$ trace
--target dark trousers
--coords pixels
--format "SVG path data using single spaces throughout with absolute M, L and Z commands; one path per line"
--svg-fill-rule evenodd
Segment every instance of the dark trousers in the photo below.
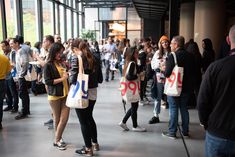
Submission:
M 5 82 L 6 84 L 5 80 L 0 80 L 0 124 L 2 122 L 3 112 L 3 101 L 5 94 L 5 86 L 6 88 Z
M 29 107 L 30 102 L 28 90 L 27 83 L 25 79 L 26 78 L 19 78 L 19 97 L 21 98 L 22 102 L 22 113 L 23 115 L 27 115 L 30 114 L 30 105 Z
M 110 61 L 109 60 L 105 60 L 106 76 L 105 79 L 107 82 L 109 80 L 110 66 Z M 114 79 L 114 71 L 110 74 L 112 75 L 112 79 Z
M 140 82 L 140 97 L 143 102 L 143 98 L 147 96 L 145 95 L 146 91 L 147 81 L 146 76 L 144 80 Z
M 130 116 L 131 116 L 133 124 L 133 127 L 136 128 L 138 126 L 137 121 L 137 114 L 138 106 L 138 102 L 133 102 L 135 103 L 131 103 L 131 107 L 127 112 L 123 119 L 123 123 L 126 123 Z
M 14 78 L 8 78 L 10 79 L 6 79 L 6 90 L 7 102 L 8 108 L 15 108 L 13 109 L 18 110 L 18 105 L 19 101 L 17 89 L 16 84 L 13 79 Z
M 95 121 L 93 117 L 93 112 L 94 106 L 96 101 L 94 100 L 89 100 L 89 106 L 87 108 L 83 109 L 75 109 L 77 116 L 80 122 L 81 128 L 82 133 L 85 144 L 85 145 L 87 148 L 91 148 L 92 146 L 92 142 L 94 143 L 98 143 L 97 138 L 97 129 Z

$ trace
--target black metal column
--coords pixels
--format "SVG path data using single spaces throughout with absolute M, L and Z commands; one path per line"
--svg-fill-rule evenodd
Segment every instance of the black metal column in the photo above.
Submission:
M 2 37 L 4 38 L 2 39 L 6 39 L 7 37 L 7 33 L 6 18 L 5 5 L 5 1 L 3 0 L 1 2 L 0 0 L 1 13 L 1 17 L 0 18 L 2 19 L 0 19 L 2 22 L 2 29 L 3 33 L 2 31 L 3 35 Z
M 23 17 L 22 4 L 22 0 L 16 0 L 15 2 L 16 12 L 17 26 L 17 35 L 21 35 L 24 36 L 23 27 Z
M 43 37 L 43 15 L 42 10 L 43 12 L 42 0 L 37 0 L 36 4 L 37 2 L 37 17 L 38 15 L 37 21 L 37 25 L 38 31 L 37 29 L 38 33 L 37 31 L 38 34 L 38 38 L 40 38 L 37 40 L 42 41 Z
M 170 0 L 169 3 L 170 1 L 169 6 L 169 31 L 170 39 L 172 39 L 172 37 L 178 35 L 179 31 L 179 15 L 180 13 L 179 8 L 180 4 L 180 0 Z
M 71 29 L 70 27 L 71 31 L 71 37 L 74 38 L 74 12 L 71 10 L 70 9 L 71 15 Z M 72 9 L 73 7 L 73 3 L 75 3 L 74 0 L 70 0 L 71 4 Z
M 56 14 L 55 9 L 56 11 L 55 7 L 56 9 L 55 4 L 55 2 L 52 2 L 52 10 L 53 24 L 53 34 L 56 34 Z

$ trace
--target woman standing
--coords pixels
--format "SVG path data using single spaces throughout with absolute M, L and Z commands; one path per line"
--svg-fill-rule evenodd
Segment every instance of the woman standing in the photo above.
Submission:
M 159 42 L 159 50 L 156 51 L 151 62 L 151 66 L 152 68 L 155 72 L 154 82 L 153 82 L 156 87 L 157 87 L 155 93 L 156 91 L 157 96 L 158 97 L 154 98 L 154 107 L 153 111 L 154 115 L 149 122 L 149 124 L 159 123 L 160 122 L 159 117 L 161 106 L 161 100 L 163 99 L 163 95 L 164 89 L 165 78 L 164 74 L 165 66 L 166 59 L 170 53 L 170 42 L 168 38 L 168 37 L 163 35 L 160 39 Z
M 62 135 L 66 125 L 69 117 L 69 113 L 70 109 L 65 105 L 67 96 L 68 94 L 68 74 L 65 67 L 61 62 L 61 56 L 64 50 L 64 48 L 62 44 L 58 43 L 54 43 L 50 49 L 49 52 L 48 61 L 45 66 L 44 69 L 44 75 L 45 83 L 48 87 L 48 97 L 49 103 L 51 107 L 55 124 L 55 139 L 54 146 L 58 148 L 60 150 L 64 150 L 66 149 L 66 145 L 62 140 Z
M 128 81 L 132 81 L 137 79 L 138 78 L 137 73 L 138 73 L 137 66 L 138 52 L 136 48 L 137 47 L 130 47 L 132 48 L 127 48 L 125 54 L 125 64 L 123 74 L 126 78 Z M 131 107 L 127 112 L 123 119 L 119 124 L 125 131 L 129 131 L 129 129 L 126 124 L 126 123 L 130 116 L 131 116 L 133 124 L 133 126 L 132 131 L 141 132 L 147 131 L 146 130 L 146 129 L 139 126 L 137 122 L 137 112 L 139 104 L 139 101 L 135 102 L 131 102 Z M 127 72 L 127 68 L 130 63 L 130 67 L 128 71 Z
M 202 57 L 202 70 L 204 74 L 206 70 L 210 64 L 214 61 L 215 57 L 215 53 L 213 47 L 212 41 L 208 38 L 204 39 L 202 41 L 203 54 Z
M 89 156 L 93 156 L 93 150 L 98 151 L 99 150 L 99 146 L 97 138 L 97 131 L 96 124 L 93 117 L 93 112 L 94 106 L 96 102 L 97 97 L 97 93 L 98 81 L 101 73 L 98 72 L 98 67 L 100 71 L 101 70 L 100 63 L 96 61 L 89 49 L 85 41 L 78 42 L 76 39 L 72 45 L 72 50 L 75 54 L 72 58 L 72 66 L 70 80 L 71 80 L 71 84 L 76 84 L 76 81 L 78 73 L 79 66 L 78 62 L 77 55 L 80 55 L 83 61 L 84 73 L 89 75 L 88 88 L 88 94 L 89 104 L 87 108 L 83 109 L 76 109 L 76 113 L 78 118 L 80 122 L 81 128 L 82 133 L 85 144 L 85 147 L 75 151 L 77 154 Z

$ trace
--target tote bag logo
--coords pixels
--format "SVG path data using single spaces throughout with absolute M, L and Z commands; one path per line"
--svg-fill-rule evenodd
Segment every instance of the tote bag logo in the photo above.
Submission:
M 85 88 L 86 83 L 83 79 L 82 82 L 82 88 L 81 89 L 83 94 L 82 97 L 84 99 L 88 99 L 88 92 Z M 73 93 L 72 98 L 76 98 L 75 97 L 78 92 L 80 88 L 80 82 L 77 81 L 77 82 L 73 90 Z
M 173 71 L 170 77 L 168 78 L 167 79 L 170 84 L 170 87 L 174 87 L 173 86 L 176 80 L 178 81 L 177 86 L 179 87 L 177 88 L 182 88 L 182 79 L 181 74 L 182 73 L 178 72 L 178 75 Z
M 120 90 L 121 88 L 121 94 L 123 97 L 126 93 L 128 88 L 132 94 L 133 95 L 137 95 L 135 94 L 139 93 L 140 89 L 140 85 L 139 81 L 125 81 L 127 82 L 123 82 L 119 83 L 121 84 Z

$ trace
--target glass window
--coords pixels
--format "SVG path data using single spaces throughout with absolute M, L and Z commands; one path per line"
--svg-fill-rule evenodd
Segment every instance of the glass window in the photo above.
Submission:
M 67 39 L 71 38 L 72 36 L 72 35 L 71 32 L 72 34 L 71 28 L 72 30 L 71 25 L 71 16 L 72 18 L 71 14 L 71 10 L 67 9 L 66 8 L 67 14 L 66 13 L 67 17 L 67 21 L 66 26 L 67 24 Z
M 107 8 L 99 8 L 99 20 L 126 20 L 126 8 L 113 8 L 115 9 Z
M 59 20 L 60 26 L 60 33 L 62 40 L 63 43 L 65 40 L 64 25 L 65 25 L 64 14 L 64 8 L 61 4 L 59 7 L 60 11 L 60 16 Z
M 36 31 L 36 22 L 35 9 L 36 11 L 35 6 L 35 1 L 33 0 L 24 0 L 22 1 L 23 15 L 23 23 L 24 27 L 23 25 L 24 33 L 24 41 L 30 41 L 32 46 L 35 42 L 37 42 Z
M 10 37 L 15 37 L 16 33 L 16 26 L 15 11 L 14 0 L 5 0 L 6 18 L 7 17 L 6 23 L 7 25 L 7 35 L 8 39 Z
M 3 35 L 2 24 L 2 20 L 1 16 L 2 18 L 1 11 L 1 6 L 0 9 L 0 41 L 4 40 L 3 39 Z
M 78 26 L 77 15 L 78 17 L 77 13 L 74 13 L 73 11 L 73 16 L 74 14 L 73 18 L 74 17 L 73 23 L 74 21 L 74 27 L 73 25 L 74 33 L 74 38 L 78 37 Z
M 43 0 L 42 5 L 43 3 L 43 36 L 48 35 L 53 35 L 53 14 L 52 12 L 53 8 L 52 3 L 46 0 Z
M 129 41 L 132 43 L 130 43 L 133 47 L 134 45 L 135 47 L 134 42 L 138 42 L 141 37 L 141 31 L 129 31 L 131 30 L 127 31 L 127 38 L 131 40 Z
M 128 20 L 127 29 L 130 30 L 140 30 L 141 28 L 141 20 L 138 15 L 134 8 L 128 8 Z

